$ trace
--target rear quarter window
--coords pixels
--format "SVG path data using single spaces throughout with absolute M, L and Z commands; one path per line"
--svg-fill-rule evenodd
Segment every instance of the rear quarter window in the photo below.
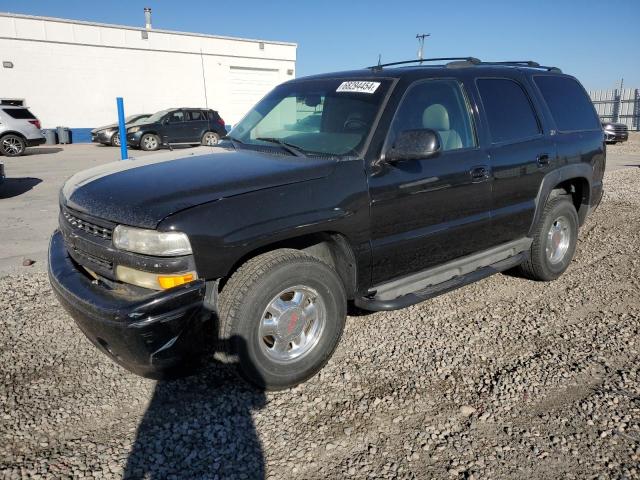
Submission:
M 15 119 L 33 119 L 37 118 L 27 109 L 21 108 L 17 109 L 3 109 L 4 113 Z
M 577 81 L 570 77 L 550 76 L 537 75 L 533 78 L 536 85 L 540 91 L 555 121 L 558 131 L 596 130 L 601 128 L 599 119 L 591 101 L 582 87 Z

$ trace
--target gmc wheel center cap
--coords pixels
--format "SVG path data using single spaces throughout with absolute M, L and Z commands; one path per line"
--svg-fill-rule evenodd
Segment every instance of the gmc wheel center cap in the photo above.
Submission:
M 277 331 L 280 337 L 284 339 L 294 339 L 301 333 L 305 325 L 304 318 L 304 313 L 300 307 L 294 307 L 283 312 L 278 321 Z

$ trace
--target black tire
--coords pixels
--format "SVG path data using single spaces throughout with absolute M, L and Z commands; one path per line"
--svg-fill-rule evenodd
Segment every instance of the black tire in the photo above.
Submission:
M 519 272 L 524 276 L 533 280 L 544 281 L 556 280 L 568 267 L 571 262 L 575 252 L 577 241 L 579 225 L 578 215 L 569 195 L 555 191 L 553 191 L 544 208 L 543 213 L 536 226 L 533 237 L 533 242 L 530 249 L 529 257 L 519 268 Z M 547 247 L 552 247 L 549 235 L 552 227 L 557 228 L 566 224 L 568 234 L 568 244 L 565 252 L 553 262 L 547 251 Z
M 118 147 L 120 147 L 120 137 L 118 132 L 117 132 L 112 136 L 111 141 L 111 146 Z
M 8 157 L 16 157 L 24 154 L 26 148 L 26 144 L 25 140 L 21 137 L 17 135 L 12 134 L 8 134 L 0 138 L 0 153 Z
M 203 134 L 201 141 L 201 145 L 210 146 L 217 145 L 220 139 L 220 137 L 217 133 L 210 131 L 208 131 Z
M 148 133 L 142 136 L 140 140 L 140 149 L 147 151 L 154 151 L 160 149 L 160 137 L 154 134 Z
M 280 249 L 257 256 L 248 261 L 235 272 L 224 287 L 219 297 L 219 336 L 226 345 L 224 349 L 231 358 L 237 359 L 239 371 L 243 377 L 260 388 L 270 390 L 278 390 L 288 388 L 303 382 L 317 373 L 327 362 L 338 344 L 343 331 L 346 317 L 346 296 L 344 286 L 333 268 L 316 258 L 298 250 Z M 322 301 L 313 308 L 325 312 L 324 325 L 312 346 L 301 356 L 286 363 L 275 361 L 265 349 L 267 337 L 261 336 L 259 329 L 269 305 L 281 293 L 295 286 L 312 289 L 317 295 L 315 302 Z M 291 322 L 297 330 L 297 315 L 290 314 L 286 331 L 291 333 Z M 284 343 L 291 347 L 289 340 L 285 338 Z

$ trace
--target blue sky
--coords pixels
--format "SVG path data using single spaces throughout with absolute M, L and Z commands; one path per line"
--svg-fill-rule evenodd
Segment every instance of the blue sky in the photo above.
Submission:
M 238 1 L 113 0 L 102 2 L 82 0 L 0 0 L 0 11 L 130 25 L 144 25 L 143 6 L 152 6 L 154 27 L 165 29 L 298 42 L 297 76 L 364 66 L 376 63 L 378 54 L 382 54 L 383 62 L 415 58 L 417 49 L 416 33 L 432 33 L 426 44 L 425 56 L 475 56 L 485 60 L 533 59 L 542 63 L 557 66 L 579 78 L 587 89 L 612 88 L 624 77 L 625 87 L 640 88 L 640 29 L 637 22 L 640 11 L 640 0 L 617 0 L 613 2 L 590 0 L 507 0 L 408 1 L 312 0 L 286 1 L 282 0 Z

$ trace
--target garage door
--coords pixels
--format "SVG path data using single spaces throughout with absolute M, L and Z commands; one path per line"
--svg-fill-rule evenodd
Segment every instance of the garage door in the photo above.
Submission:
M 232 110 L 229 121 L 235 123 L 239 121 L 251 107 L 252 107 L 267 93 L 280 83 L 277 69 L 266 69 L 230 66 L 230 73 L 231 106 Z

